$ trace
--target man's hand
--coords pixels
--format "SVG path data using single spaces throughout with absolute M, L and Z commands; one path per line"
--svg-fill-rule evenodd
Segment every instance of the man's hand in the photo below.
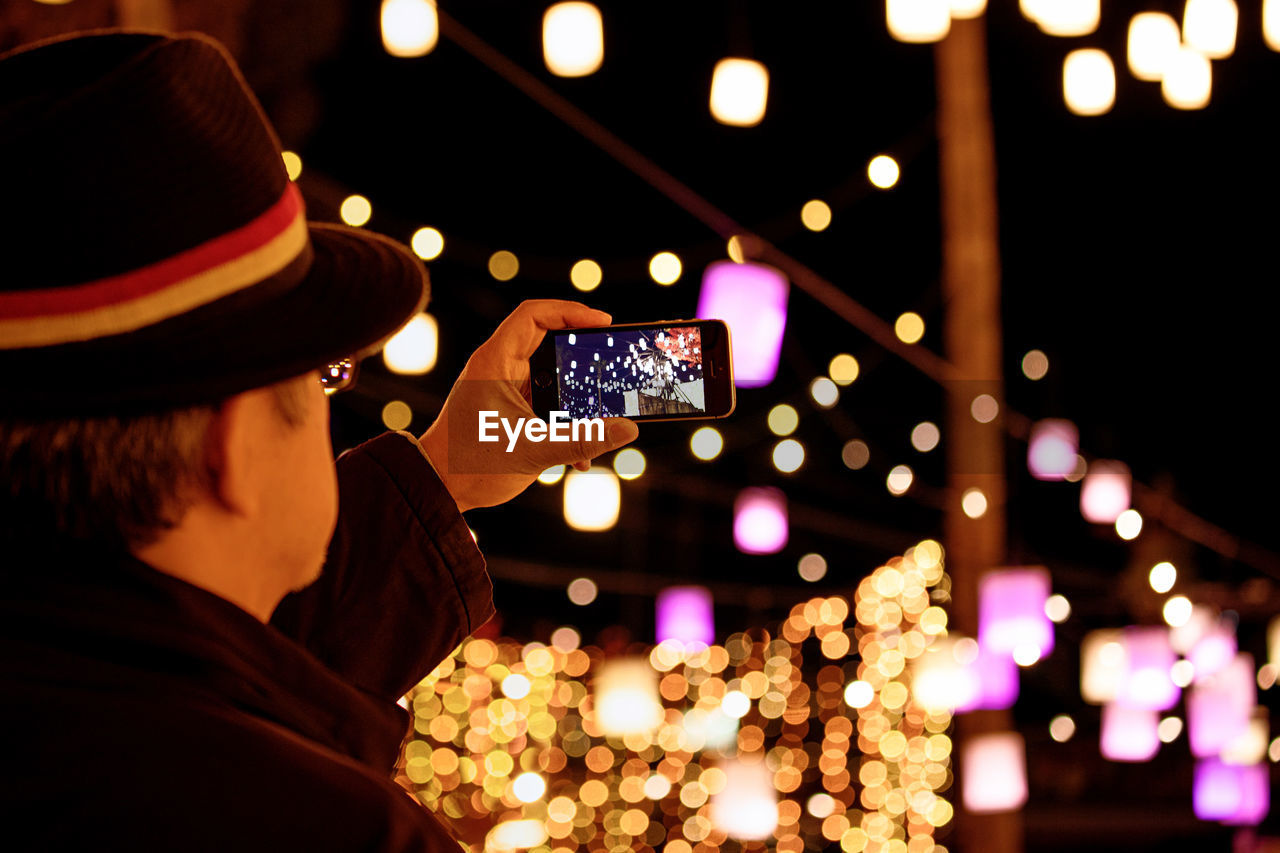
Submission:
M 597 441 L 531 442 L 522 435 L 508 453 L 508 436 L 498 427 L 498 442 L 479 442 L 479 411 L 492 411 L 513 425 L 519 418 L 535 418 L 530 395 L 529 358 L 543 340 L 547 330 L 607 325 L 611 323 L 610 315 L 575 302 L 555 300 L 529 300 L 517 307 L 468 361 L 436 420 L 419 439 L 429 459 L 461 510 L 500 504 L 523 492 L 546 468 L 563 463 L 587 471 L 593 457 L 631 442 L 639 435 L 636 423 L 624 418 L 606 418 L 605 441 Z

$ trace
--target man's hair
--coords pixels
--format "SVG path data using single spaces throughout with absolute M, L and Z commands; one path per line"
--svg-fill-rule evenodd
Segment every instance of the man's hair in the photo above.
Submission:
M 0 549 L 16 546 L 44 548 L 75 541 L 114 551 L 131 551 L 154 542 L 166 531 L 176 526 L 192 503 L 194 490 L 210 486 L 203 445 L 218 403 L 132 416 L 108 416 L 53 420 L 0 420 Z M 294 429 L 305 420 L 306 381 L 314 381 L 309 375 L 281 382 L 269 387 L 275 407 L 284 424 Z

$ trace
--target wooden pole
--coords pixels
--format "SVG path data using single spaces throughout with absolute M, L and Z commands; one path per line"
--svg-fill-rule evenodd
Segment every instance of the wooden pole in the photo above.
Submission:
M 980 424 L 971 410 L 975 398 L 986 393 L 1003 406 L 999 268 L 994 146 L 988 79 L 984 20 L 953 20 L 951 31 L 935 48 L 943 244 L 944 345 L 956 377 L 946 382 L 947 404 L 948 487 L 944 526 L 947 568 L 952 580 L 953 628 L 973 637 L 977 629 L 977 581 L 983 570 L 1002 565 L 1006 557 L 1005 484 L 1002 418 Z M 952 792 L 957 808 L 955 850 L 989 853 L 1019 853 L 1022 849 L 1021 813 L 978 815 L 964 813 L 957 786 Z M 957 781 L 963 783 L 959 761 L 963 744 L 974 736 L 1013 728 L 1009 711 L 981 711 L 959 716 L 957 724 Z M 977 519 L 967 517 L 961 509 L 962 494 L 970 488 L 980 488 L 987 498 L 987 511 Z

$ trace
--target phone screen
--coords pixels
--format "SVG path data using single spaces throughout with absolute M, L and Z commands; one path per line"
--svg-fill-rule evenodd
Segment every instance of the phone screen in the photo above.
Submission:
M 560 332 L 555 335 L 555 366 L 559 400 L 562 408 L 573 418 L 652 416 L 656 417 L 695 416 L 707 413 L 704 383 L 701 327 L 694 325 L 684 326 L 643 327 L 584 332 Z

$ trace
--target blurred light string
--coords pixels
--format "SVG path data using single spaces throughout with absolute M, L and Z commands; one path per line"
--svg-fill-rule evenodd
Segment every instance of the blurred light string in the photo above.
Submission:
M 744 256 L 781 268 L 794 285 L 871 339 L 942 386 L 964 378 L 950 361 L 916 344 L 908 345 L 898 339 L 892 326 L 848 295 L 836 285 L 741 224 L 488 43 L 476 36 L 444 11 L 439 9 L 440 33 L 519 90 L 724 239 L 736 236 L 742 244 Z M 1134 482 L 1134 503 L 1147 519 L 1160 522 L 1165 528 L 1218 553 L 1280 581 L 1280 556 L 1203 519 L 1151 487 Z M 1026 441 L 1033 420 L 1004 406 L 1001 400 L 1003 426 L 1011 436 Z

